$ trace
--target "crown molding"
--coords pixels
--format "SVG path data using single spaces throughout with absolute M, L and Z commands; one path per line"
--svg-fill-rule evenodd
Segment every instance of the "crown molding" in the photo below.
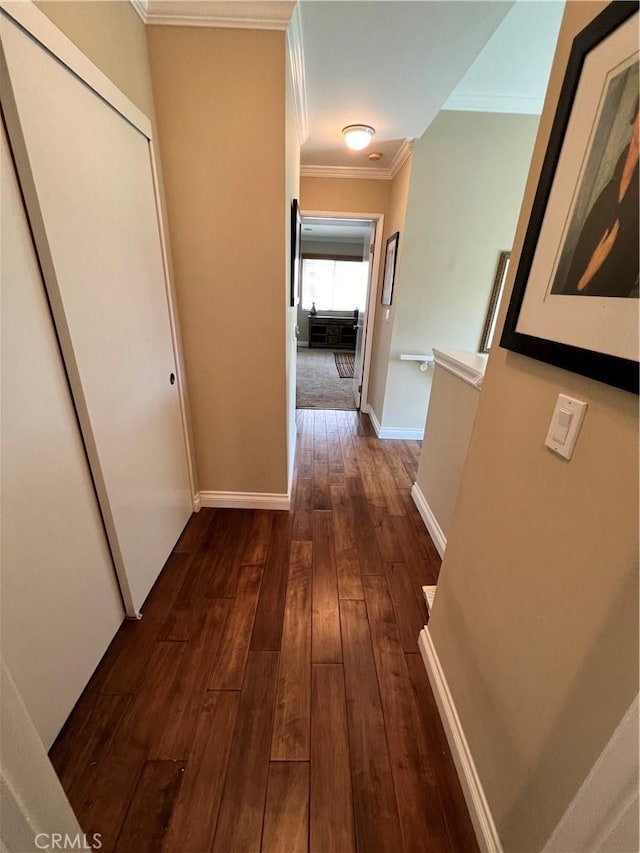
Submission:
M 301 165 L 300 173 L 302 177 L 381 180 L 393 180 L 413 151 L 413 141 L 406 139 L 396 153 L 388 168 L 372 167 L 331 166 L 313 165 Z
M 521 95 L 476 93 L 464 92 L 454 92 L 450 96 L 442 109 L 452 111 L 464 111 L 520 114 L 541 115 L 543 106 L 544 98 L 540 97 Z
M 147 22 L 146 4 L 146 0 L 129 0 L 131 5 L 142 21 L 146 24 Z
M 228 2 L 219 3 L 214 0 L 208 4 L 200 4 L 200 10 L 208 6 L 210 12 L 192 11 L 193 5 L 187 0 L 174 0 L 163 4 L 164 8 L 162 12 L 150 8 L 148 0 L 128 0 L 144 23 L 148 25 L 182 26 L 287 31 L 290 15 L 286 13 L 288 7 L 294 4 L 283 3 L 271 4 L 273 8 L 278 6 L 278 14 L 264 15 L 255 15 L 256 9 L 269 10 L 270 3 L 249 3 L 244 7 L 247 11 L 241 15 L 244 6 L 240 3 L 233 4 L 234 14 L 225 14 L 232 5 Z
M 288 28 L 286 22 L 260 18 L 243 18 L 208 16 L 165 15 L 147 13 L 145 22 L 149 25 L 166 26 L 175 26 L 213 28 L 247 29 L 256 30 L 284 31 Z
M 295 5 L 287 31 L 287 42 L 288 56 L 293 88 L 298 136 L 300 145 L 304 144 L 309 135 L 308 124 L 308 117 L 306 93 L 306 83 L 302 26 L 299 3 Z
M 413 139 L 405 139 L 396 153 L 389 167 L 391 180 L 395 177 L 409 157 L 411 156 L 413 149 Z
M 301 177 L 329 178 L 365 179 L 384 180 L 391 180 L 391 175 L 389 169 L 370 167 L 323 166 L 315 165 L 301 165 L 300 172 Z

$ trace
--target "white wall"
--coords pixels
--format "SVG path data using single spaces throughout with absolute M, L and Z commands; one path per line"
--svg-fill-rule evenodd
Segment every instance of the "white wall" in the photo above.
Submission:
M 431 373 L 422 374 L 414 363 L 398 361 L 400 353 L 429 353 L 432 346 L 477 351 L 500 250 L 511 247 L 538 124 L 537 116 L 442 111 L 421 139 L 415 143 L 404 230 L 401 234 L 401 255 L 394 292 L 395 305 L 388 371 L 381 420 L 383 428 L 423 429 L 430 391 Z
M 423 442 L 416 479 L 417 484 L 446 541 L 452 525 L 458 491 L 480 394 L 480 390 L 437 363 L 434 372 L 431 395 Z

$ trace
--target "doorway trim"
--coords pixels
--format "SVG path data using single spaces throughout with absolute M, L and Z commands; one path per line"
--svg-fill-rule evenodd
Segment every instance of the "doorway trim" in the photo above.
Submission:
M 302 217 L 353 220 L 369 220 L 375 223 L 376 230 L 367 304 L 367 314 L 364 332 L 364 349 L 362 387 L 359 410 L 367 413 L 369 403 L 368 396 L 375 314 L 377 303 L 377 296 L 384 225 L 384 214 L 380 213 L 335 211 L 327 210 L 305 210 L 300 211 Z

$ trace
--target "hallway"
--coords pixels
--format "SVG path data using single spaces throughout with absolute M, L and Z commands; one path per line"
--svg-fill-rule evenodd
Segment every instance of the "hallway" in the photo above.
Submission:
M 477 851 L 476 841 L 417 644 L 418 633 L 427 619 L 419 587 L 436 582 L 440 560 L 409 495 L 417 464 L 418 442 L 376 440 L 367 417 L 355 412 L 298 410 L 298 443 L 292 512 L 204 509 L 193 516 L 145 604 L 142 621 L 125 621 L 49 754 L 85 833 L 102 833 L 102 851 L 186 853 L 253 851 L 407 851 Z

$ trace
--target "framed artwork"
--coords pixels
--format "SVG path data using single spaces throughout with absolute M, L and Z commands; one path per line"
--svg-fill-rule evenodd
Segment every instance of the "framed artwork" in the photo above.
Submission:
M 392 298 L 395 275 L 397 254 L 399 237 L 399 232 L 396 232 L 387 239 L 386 247 L 382 294 L 381 304 L 387 306 L 392 304 Z
M 299 304 L 301 292 L 301 234 L 302 226 L 298 200 L 294 198 L 291 204 L 291 241 L 290 304 L 292 308 Z
M 510 256 L 510 251 L 502 251 L 500 253 L 496 272 L 491 293 L 486 317 L 481 337 L 479 349 L 479 353 L 488 353 L 490 349 L 495 331 L 498 310 L 504 287 L 509 266 Z
M 638 174 L 640 121 L 638 113 L 639 95 L 638 2 L 612 2 L 574 39 L 516 275 L 500 346 L 638 394 L 638 364 L 639 178 Z

